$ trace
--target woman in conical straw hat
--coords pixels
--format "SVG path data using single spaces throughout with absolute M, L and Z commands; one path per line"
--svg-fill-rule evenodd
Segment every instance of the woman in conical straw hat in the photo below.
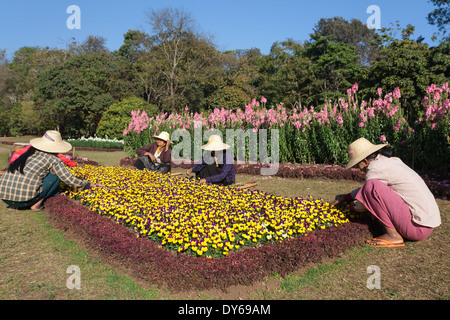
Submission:
M 226 151 L 231 147 L 227 144 L 223 143 L 222 138 L 218 135 L 211 135 L 209 138 L 208 143 L 202 146 L 202 149 L 210 152 L 205 154 L 203 158 L 196 162 L 187 172 L 188 175 L 194 172 L 201 183 L 208 183 L 225 186 L 230 185 L 235 183 L 235 176 L 234 159 L 230 152 Z
M 133 166 L 141 170 L 146 169 L 152 171 L 157 171 L 163 174 L 170 172 L 171 168 L 171 149 L 170 147 L 171 143 L 170 136 L 168 132 L 161 132 L 160 134 L 153 137 L 156 141 L 146 146 L 140 148 L 136 150 L 136 154 L 138 155 L 138 159 Z
M 43 137 L 30 140 L 30 147 L 14 161 L 9 165 L 8 169 L 0 179 L 0 197 L 9 207 L 17 209 L 30 209 L 35 211 L 44 209 L 44 201 L 53 196 L 59 194 L 59 186 L 61 181 L 72 187 L 77 187 L 85 189 L 90 187 L 90 183 L 81 179 L 77 178 L 70 173 L 63 162 L 58 156 L 59 153 L 66 153 L 73 147 L 68 143 L 62 140 L 60 133 L 56 131 L 50 130 L 45 133 Z
M 349 161 L 346 168 L 357 167 L 366 174 L 364 186 L 344 195 L 338 195 L 332 205 L 339 205 L 346 202 L 351 203 L 350 209 L 359 212 L 368 212 L 384 225 L 385 233 L 367 242 L 368 245 L 376 247 L 399 247 L 404 246 L 404 239 L 415 241 L 427 238 L 435 228 L 441 224 L 440 212 L 433 195 L 421 177 L 398 158 L 393 156 L 392 150 L 385 144 L 376 145 L 364 138 L 360 138 L 348 146 Z

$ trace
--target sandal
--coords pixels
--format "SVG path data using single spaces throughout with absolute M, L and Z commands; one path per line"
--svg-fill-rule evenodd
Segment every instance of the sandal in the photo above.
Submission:
M 366 244 L 372 247 L 403 247 L 405 246 L 404 242 L 400 243 L 393 243 L 389 241 L 383 239 L 375 238 L 371 240 L 373 241 L 377 241 L 382 242 L 385 244 L 380 243 L 370 244 L 368 243 Z

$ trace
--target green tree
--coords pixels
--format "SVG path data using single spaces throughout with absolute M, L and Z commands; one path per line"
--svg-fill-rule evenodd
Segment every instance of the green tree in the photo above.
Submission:
M 358 61 L 359 66 L 368 66 L 378 57 L 380 46 L 380 41 L 375 29 L 370 29 L 358 19 L 352 19 L 348 21 L 341 17 L 334 17 L 332 18 L 323 18 L 314 26 L 312 37 L 320 36 L 325 37 L 332 36 L 334 41 L 344 43 L 354 47 L 359 58 Z
M 429 24 L 438 26 L 439 33 L 443 35 L 445 41 L 450 41 L 450 36 L 446 36 L 448 27 L 450 22 L 450 0 L 428 0 L 432 3 L 438 7 L 428 14 L 427 19 Z M 433 37 L 436 38 L 436 35 Z
M 401 103 L 409 120 L 415 119 L 420 109 L 420 102 L 424 95 L 427 87 L 432 83 L 433 78 L 430 69 L 430 50 L 427 44 L 417 42 L 407 38 L 402 40 L 395 39 L 380 51 L 380 56 L 374 63 L 368 74 L 363 86 L 370 89 L 374 96 L 377 88 L 382 88 L 384 92 L 391 92 L 397 87 L 401 88 Z M 441 67 L 434 65 L 436 70 Z
M 6 50 L 0 50 L 0 134 L 5 135 L 10 134 L 12 126 L 11 125 L 13 121 L 13 114 L 12 109 L 15 103 L 16 98 L 14 92 L 15 85 L 13 84 L 17 81 L 15 73 L 9 68 L 9 63 L 6 57 Z
M 7 64 L 7 68 L 13 75 L 14 80 L 9 87 L 9 92 L 7 96 L 9 100 L 9 114 L 15 116 L 9 124 L 9 133 L 14 135 L 27 134 L 37 134 L 42 131 L 46 121 L 46 116 L 41 117 L 34 102 L 33 97 L 36 91 L 37 81 L 39 75 L 56 66 L 61 64 L 69 58 L 71 54 L 65 50 L 34 47 L 22 47 L 14 53 L 11 63 Z
M 437 84 L 437 85 L 445 83 L 450 79 L 450 41 L 443 41 L 438 46 L 430 48 L 429 65 L 428 69 L 431 73 L 430 78 L 430 84 Z
M 128 32 L 124 34 L 124 40 L 122 46 L 114 53 L 116 56 L 123 57 L 127 59 L 132 63 L 134 63 L 140 58 L 144 56 L 150 49 L 152 45 L 152 41 L 147 33 L 137 30 L 128 30 Z
M 311 95 L 307 102 L 308 104 L 314 102 L 315 106 L 327 102 L 345 94 L 346 90 L 351 87 L 357 80 L 361 70 L 357 63 L 358 59 L 355 48 L 347 44 L 340 42 L 335 42 L 331 36 L 325 37 L 313 35 L 311 41 L 306 44 L 306 55 L 312 62 L 308 70 L 309 72 L 310 81 L 308 85 L 308 89 Z
M 108 54 L 109 50 L 106 46 L 106 38 L 99 36 L 93 35 L 89 35 L 80 45 L 74 37 L 68 46 L 68 51 L 76 55 L 81 55 L 91 53 L 103 53 Z
M 310 76 L 308 69 L 312 64 L 311 60 L 307 57 L 305 49 L 302 44 L 291 39 L 281 42 L 275 42 L 272 46 L 269 54 L 263 57 L 259 65 L 259 70 L 261 74 L 260 85 L 259 90 L 263 96 L 273 103 L 283 103 L 287 105 L 300 105 L 305 104 L 310 96 L 308 85 Z
M 259 89 L 261 78 L 260 79 L 259 65 L 263 56 L 258 48 L 253 48 L 249 49 L 239 49 L 231 51 L 222 52 L 222 76 L 218 88 L 219 90 L 225 87 L 234 88 L 235 93 L 240 92 L 241 98 L 247 102 L 259 95 Z
M 74 136 L 92 136 L 96 131 L 97 126 L 103 113 L 113 102 L 121 97 L 120 86 L 117 86 L 117 80 L 114 76 L 115 61 L 106 53 L 90 53 L 86 54 L 73 56 L 64 63 L 53 68 L 41 74 L 38 78 L 35 100 L 39 107 L 40 115 L 46 119 L 45 129 L 56 128 L 63 134 Z
M 122 139 L 124 129 L 127 128 L 132 118 L 131 112 L 139 110 L 142 111 L 146 111 L 149 117 L 157 116 L 158 110 L 157 106 L 148 103 L 140 98 L 132 96 L 115 103 L 110 106 L 103 115 L 99 123 L 96 133 L 98 137 L 104 137 Z

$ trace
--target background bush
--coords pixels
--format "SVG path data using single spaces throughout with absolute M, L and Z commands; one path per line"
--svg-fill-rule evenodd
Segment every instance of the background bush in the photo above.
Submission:
M 122 139 L 123 131 L 128 125 L 131 120 L 131 111 L 136 110 L 146 111 L 147 115 L 153 116 L 158 113 L 158 108 L 154 105 L 150 104 L 139 98 L 133 96 L 123 99 L 122 101 L 112 104 L 102 116 L 96 132 L 97 136 L 104 137 Z

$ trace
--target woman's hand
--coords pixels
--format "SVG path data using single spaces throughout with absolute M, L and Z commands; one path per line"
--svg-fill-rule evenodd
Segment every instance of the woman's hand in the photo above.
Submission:
M 344 196 L 345 195 L 340 194 L 335 197 L 335 201 L 330 204 L 334 206 L 338 206 L 340 205 L 345 201 Z
M 206 183 L 206 179 L 203 178 L 202 180 L 201 178 L 199 182 L 202 183 Z
M 188 175 L 190 175 L 192 172 L 192 168 L 191 168 L 187 170 L 186 173 Z
M 147 151 L 144 155 L 148 156 L 150 158 L 151 162 L 155 162 L 156 161 L 156 157 L 152 154 L 148 152 Z

